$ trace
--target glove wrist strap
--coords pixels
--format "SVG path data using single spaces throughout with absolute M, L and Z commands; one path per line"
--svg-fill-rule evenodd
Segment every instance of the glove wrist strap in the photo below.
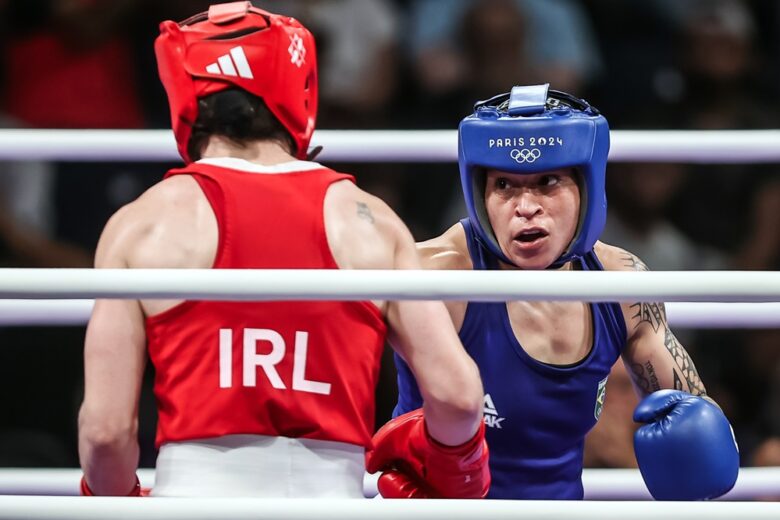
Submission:
M 80 482 L 80 492 L 81 496 L 95 496 L 94 492 L 90 489 L 83 475 Z M 141 487 L 140 482 L 137 475 L 135 477 L 135 483 L 132 489 L 127 493 L 123 496 L 133 497 L 141 495 Z
M 445 445 L 433 438 L 429 433 L 426 425 L 424 430 L 426 438 L 433 448 L 442 453 L 450 455 L 454 455 L 468 453 L 480 446 L 484 437 L 484 431 L 485 427 L 484 422 L 481 422 L 479 427 L 473 437 L 464 443 L 454 446 Z

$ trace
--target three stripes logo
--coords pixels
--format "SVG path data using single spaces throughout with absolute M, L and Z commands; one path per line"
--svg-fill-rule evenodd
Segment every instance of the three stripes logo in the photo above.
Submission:
M 206 67 L 207 73 L 236 77 L 236 76 L 247 79 L 254 79 L 253 73 L 250 67 L 243 49 L 240 45 L 231 49 L 229 53 L 219 57 L 216 62 L 211 64 Z

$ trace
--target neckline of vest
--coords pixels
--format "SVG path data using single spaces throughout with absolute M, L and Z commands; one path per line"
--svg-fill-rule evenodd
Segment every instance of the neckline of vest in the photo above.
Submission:
M 264 165 L 234 157 L 215 157 L 198 160 L 195 164 L 202 164 L 242 171 L 250 173 L 269 174 L 282 174 L 286 173 L 318 170 L 324 167 L 320 164 L 315 162 L 295 160 L 271 165 Z
M 533 369 L 550 374 L 571 374 L 591 363 L 596 356 L 596 352 L 602 339 L 603 332 L 599 326 L 603 318 L 598 317 L 595 313 L 600 312 L 599 303 L 589 303 L 588 306 L 592 330 L 592 335 L 590 348 L 583 358 L 572 363 L 562 364 L 547 363 L 536 358 L 526 351 L 519 339 L 514 333 L 506 302 L 504 302 L 502 312 L 500 317 L 503 325 L 504 331 L 508 336 L 512 350 L 529 366 Z

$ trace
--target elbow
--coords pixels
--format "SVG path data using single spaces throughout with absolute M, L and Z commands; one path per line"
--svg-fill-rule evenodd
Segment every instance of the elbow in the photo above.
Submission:
M 483 411 L 483 395 L 473 393 L 467 396 L 465 393 L 449 403 L 448 410 L 450 417 L 455 421 L 471 421 L 481 419 Z
M 462 373 L 460 377 L 454 376 L 448 379 L 447 384 L 437 392 L 424 396 L 423 406 L 428 431 L 432 438 L 445 445 L 454 446 L 460 445 L 472 439 L 478 430 L 483 417 L 483 388 L 475 365 Z
M 95 453 L 110 453 L 123 450 L 130 444 L 136 442 L 137 436 L 137 420 L 125 420 L 93 414 L 84 413 L 83 409 L 79 416 L 79 442 L 80 450 L 85 450 Z
M 137 438 L 137 421 L 129 421 L 117 420 L 109 414 L 105 416 L 84 414 L 82 409 L 79 419 L 79 457 L 85 481 L 92 495 L 113 495 L 120 496 L 137 494 L 137 479 L 135 472 L 138 462 L 139 452 Z
M 471 362 L 466 366 L 461 374 L 451 378 L 445 390 L 440 395 L 430 396 L 441 416 L 445 416 L 454 421 L 467 421 L 481 419 L 484 400 L 484 392 L 478 370 L 475 364 Z
M 484 403 L 484 391 L 477 366 L 472 364 L 471 375 L 467 383 L 464 383 L 459 392 L 460 396 L 458 404 L 459 409 L 462 413 L 472 417 L 477 417 L 481 419 L 483 413 Z
M 128 429 L 95 425 L 85 428 L 79 430 L 79 439 L 80 445 L 89 447 L 92 452 L 110 452 L 117 451 L 124 448 L 136 436 Z

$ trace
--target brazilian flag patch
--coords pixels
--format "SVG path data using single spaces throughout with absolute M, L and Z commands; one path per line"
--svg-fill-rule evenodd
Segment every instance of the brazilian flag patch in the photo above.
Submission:
M 601 380 L 598 384 L 597 394 L 595 403 L 594 414 L 595 419 L 598 420 L 602 412 L 604 405 L 606 393 L 606 387 L 608 376 Z

